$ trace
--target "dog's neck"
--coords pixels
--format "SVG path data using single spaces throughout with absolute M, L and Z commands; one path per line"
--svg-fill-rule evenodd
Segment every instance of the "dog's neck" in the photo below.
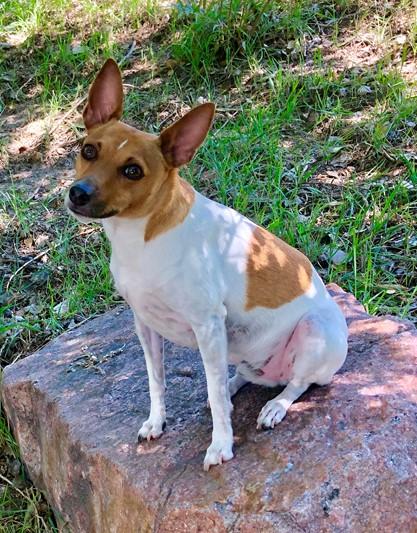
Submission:
M 131 233 L 135 238 L 136 243 L 140 242 L 144 244 L 182 223 L 188 214 L 194 202 L 195 196 L 195 191 L 189 183 L 179 177 L 177 170 L 172 169 L 158 191 L 156 196 L 146 215 L 141 217 L 130 217 L 116 216 L 109 219 L 103 220 L 103 226 L 113 246 L 116 244 L 122 232 Z
M 181 223 L 186 217 L 194 202 L 195 196 L 195 190 L 185 181 L 180 178 L 176 169 L 172 169 L 167 178 L 160 188 L 156 201 L 148 218 L 144 234 L 144 240 L 147 242 Z

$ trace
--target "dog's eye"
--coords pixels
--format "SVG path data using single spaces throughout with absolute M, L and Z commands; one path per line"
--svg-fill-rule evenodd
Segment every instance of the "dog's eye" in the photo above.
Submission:
M 143 171 L 142 169 L 139 165 L 133 164 L 125 166 L 122 170 L 122 174 L 129 179 L 133 180 L 137 180 L 143 177 Z
M 82 157 L 87 160 L 92 160 L 96 158 L 97 156 L 97 150 L 95 146 L 90 144 L 85 144 L 82 148 L 81 153 Z

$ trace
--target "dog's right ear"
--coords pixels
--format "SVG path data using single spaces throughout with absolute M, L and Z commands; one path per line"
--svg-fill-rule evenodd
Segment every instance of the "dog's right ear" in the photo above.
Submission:
M 122 116 L 123 102 L 123 88 L 121 74 L 117 63 L 112 59 L 108 59 L 103 66 L 97 76 L 90 88 L 87 103 L 83 111 L 83 119 L 87 130 L 99 124 L 103 124 L 112 119 L 118 119 Z

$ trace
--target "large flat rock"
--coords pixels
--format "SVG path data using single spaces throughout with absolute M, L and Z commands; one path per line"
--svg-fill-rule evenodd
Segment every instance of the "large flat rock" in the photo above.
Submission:
M 205 474 L 201 464 L 211 436 L 211 417 L 206 405 L 205 379 L 200 359 L 197 353 L 166 344 L 168 426 L 160 441 L 136 444 L 137 427 L 147 417 L 149 404 L 147 379 L 144 359 L 133 331 L 132 315 L 128 309 L 117 309 L 57 338 L 40 351 L 5 369 L 1 396 L 32 481 L 45 492 L 65 530 L 83 532 L 241 532 L 417 532 L 417 332 L 411 323 L 391 317 L 370 317 L 352 296 L 332 285 L 331 290 L 350 323 L 350 348 L 346 363 L 330 386 L 312 388 L 293 406 L 284 420 L 271 432 L 256 431 L 256 417 L 262 405 L 278 391 L 250 385 L 238 393 L 234 400 L 235 459 Z

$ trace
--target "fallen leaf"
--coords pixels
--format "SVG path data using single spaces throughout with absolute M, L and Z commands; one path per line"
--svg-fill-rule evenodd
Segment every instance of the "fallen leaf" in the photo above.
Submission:
M 360 87 L 359 86 L 358 93 L 359 95 L 363 95 L 372 93 L 372 89 L 368 85 L 364 85 Z
M 54 308 L 53 308 L 55 312 L 58 316 L 62 316 L 68 313 L 69 309 L 69 301 L 67 300 L 63 300 L 63 301 L 54 306 Z

